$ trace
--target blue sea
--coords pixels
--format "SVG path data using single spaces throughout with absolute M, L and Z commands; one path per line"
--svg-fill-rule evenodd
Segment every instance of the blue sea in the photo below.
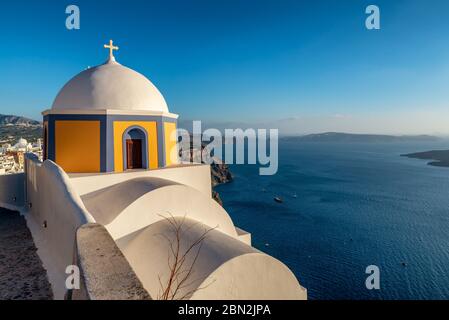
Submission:
M 400 154 L 437 149 L 449 149 L 449 141 L 418 143 L 339 143 L 295 142 L 281 139 L 279 145 L 279 170 L 275 176 L 259 176 L 257 165 L 232 165 L 231 170 L 235 178 L 234 182 L 216 187 L 235 224 L 251 233 L 254 246 L 282 261 L 294 272 L 302 285 L 308 289 L 309 299 L 449 299 L 449 168 L 427 166 L 427 161 L 400 157 Z M 366 269 L 370 264 L 380 267 L 380 290 L 368 290 L 365 285 Z M 276 195 L 285 201 L 279 204 L 273 200 Z

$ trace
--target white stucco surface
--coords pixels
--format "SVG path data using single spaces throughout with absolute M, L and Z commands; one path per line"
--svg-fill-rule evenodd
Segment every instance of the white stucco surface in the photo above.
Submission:
M 45 116 L 50 114 L 65 115 L 118 115 L 141 116 L 162 116 L 167 118 L 178 119 L 179 115 L 172 113 L 163 111 L 153 110 L 131 110 L 101 109 L 47 109 L 42 112 L 42 115 Z
M 138 170 L 119 173 L 80 174 L 70 174 L 71 184 L 81 196 L 106 187 L 128 180 L 140 177 L 155 177 L 170 180 L 196 189 L 207 196 L 211 196 L 212 189 L 211 185 L 210 166 L 202 164 L 187 164 L 163 168 L 155 170 Z
M 61 90 L 58 94 L 52 106 L 53 110 L 75 109 L 82 110 L 91 109 L 138 110 L 168 112 L 168 108 L 165 99 L 156 87 L 143 75 L 112 60 L 110 60 L 104 64 L 84 70 L 69 81 Z
M 48 160 L 43 163 L 27 155 L 26 162 L 26 203 L 30 205 L 25 215 L 40 257 L 47 271 L 55 299 L 63 299 L 65 293 L 66 267 L 72 264 L 75 253 L 75 234 L 79 227 L 88 223 L 99 223 L 104 225 L 153 299 L 157 299 L 161 292 L 161 286 L 170 274 L 168 264 L 171 257 L 170 241 L 175 240 L 171 221 L 183 221 L 179 241 L 181 253 L 206 232 L 196 259 L 194 254 L 186 255 L 184 267 L 191 267 L 192 275 L 187 284 L 180 291 L 180 297 L 187 299 L 306 299 L 307 293 L 289 269 L 279 261 L 250 246 L 252 236 L 243 230 L 236 228 L 227 212 L 211 198 L 210 167 L 201 165 L 187 166 L 158 170 L 127 172 L 122 174 L 74 175 L 70 177 L 56 164 Z
M 94 218 L 90 215 L 77 193 L 71 186 L 67 174 L 53 162 L 48 160 L 43 163 L 27 155 L 26 164 L 26 173 L 27 205 L 24 214 L 36 245 L 38 249 L 38 253 L 48 273 L 49 280 L 52 286 L 55 299 L 63 299 L 66 291 L 65 284 L 65 268 L 73 263 L 75 234 L 77 229 L 82 225 L 95 222 Z
M 279 261 L 219 231 L 194 220 L 181 218 L 175 218 L 180 227 L 180 247 L 179 254 L 185 258 L 184 264 L 180 269 L 178 280 L 185 279 L 184 284 L 175 298 L 198 299 L 227 299 L 231 300 L 252 299 L 306 299 L 306 290 L 300 286 L 297 280 L 290 270 Z M 162 220 L 117 241 L 118 246 L 122 251 L 146 289 L 154 299 L 160 297 L 162 292 L 166 289 L 170 273 L 169 263 L 173 265 L 175 255 L 170 248 L 170 244 L 176 248 L 177 239 L 172 225 L 173 221 Z M 200 246 L 196 246 L 186 255 L 187 249 L 207 231 L 209 231 Z M 193 270 L 191 275 L 184 279 L 189 270 Z
M 171 216 L 176 217 L 188 217 L 220 231 L 236 239 L 237 233 L 232 221 L 227 212 L 212 198 L 191 187 L 165 179 L 153 177 L 141 177 L 128 180 L 82 196 L 82 201 L 98 223 L 103 224 L 114 239 L 118 239 L 163 219 Z

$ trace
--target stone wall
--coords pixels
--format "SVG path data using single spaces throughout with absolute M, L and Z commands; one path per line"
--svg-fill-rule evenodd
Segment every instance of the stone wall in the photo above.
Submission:
M 104 227 L 99 224 L 86 224 L 79 228 L 76 235 L 76 252 L 74 264 L 78 266 L 80 270 L 80 289 L 69 292 L 67 298 L 74 300 L 151 300 L 150 296 L 144 288 L 126 259 L 112 238 Z
M 25 183 L 24 185 L 25 177 L 24 173 L 19 173 L 17 174 L 0 175 L 0 206 L 9 209 L 16 210 L 22 207 L 24 205 Z

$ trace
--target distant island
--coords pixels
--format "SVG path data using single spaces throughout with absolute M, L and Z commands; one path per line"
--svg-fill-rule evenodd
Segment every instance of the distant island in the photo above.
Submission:
M 422 152 L 400 155 L 402 156 L 410 158 L 420 159 L 427 160 L 433 160 L 427 164 L 429 165 L 441 167 L 449 167 L 449 150 L 434 150 L 432 151 Z
M 329 132 L 324 133 L 312 134 L 300 136 L 286 136 L 282 138 L 285 140 L 303 142 L 331 142 L 354 143 L 370 143 L 403 142 L 421 142 L 438 141 L 439 139 L 438 137 L 427 135 L 406 135 L 400 136 L 388 135 L 366 134 L 353 134 L 347 133 Z

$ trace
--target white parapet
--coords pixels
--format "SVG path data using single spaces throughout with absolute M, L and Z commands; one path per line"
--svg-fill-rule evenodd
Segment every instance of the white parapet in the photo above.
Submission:
M 38 249 L 38 253 L 46 269 L 53 291 L 55 299 L 63 299 L 66 292 L 65 284 L 66 274 L 66 268 L 73 263 L 74 252 L 75 234 L 78 228 L 87 223 L 96 222 L 85 207 L 79 196 L 70 184 L 67 174 L 56 164 L 48 160 L 42 163 L 34 156 L 26 156 L 26 202 L 24 214 L 36 245 Z
M 184 164 L 180 165 L 152 170 L 136 170 L 117 173 L 80 174 L 69 174 L 71 183 L 80 196 L 93 192 L 130 179 L 142 177 L 153 177 L 165 179 L 189 186 L 199 191 L 208 196 L 212 195 L 211 184 L 210 166 L 203 164 Z
M 26 202 L 29 208 L 26 216 L 41 258 L 47 270 L 55 298 L 62 299 L 65 293 L 66 267 L 73 262 L 76 232 L 80 226 L 90 223 L 98 223 L 104 225 L 128 261 L 145 288 L 154 300 L 163 297 L 164 285 L 171 276 L 170 267 L 173 261 L 173 240 L 184 259 L 183 266 L 191 269 L 181 270 L 182 274 L 190 274 L 189 279 L 184 280 L 182 288 L 178 288 L 175 299 L 307 299 L 307 293 L 290 270 L 281 262 L 251 246 L 251 235 L 235 226 L 227 212 L 211 198 L 210 167 L 205 165 L 185 165 L 157 170 L 147 170 L 105 174 L 78 174 L 69 176 L 56 164 L 48 160 L 43 163 L 32 157 L 26 157 Z M 183 227 L 176 233 L 172 228 L 180 223 Z M 189 251 L 192 242 L 195 246 Z

